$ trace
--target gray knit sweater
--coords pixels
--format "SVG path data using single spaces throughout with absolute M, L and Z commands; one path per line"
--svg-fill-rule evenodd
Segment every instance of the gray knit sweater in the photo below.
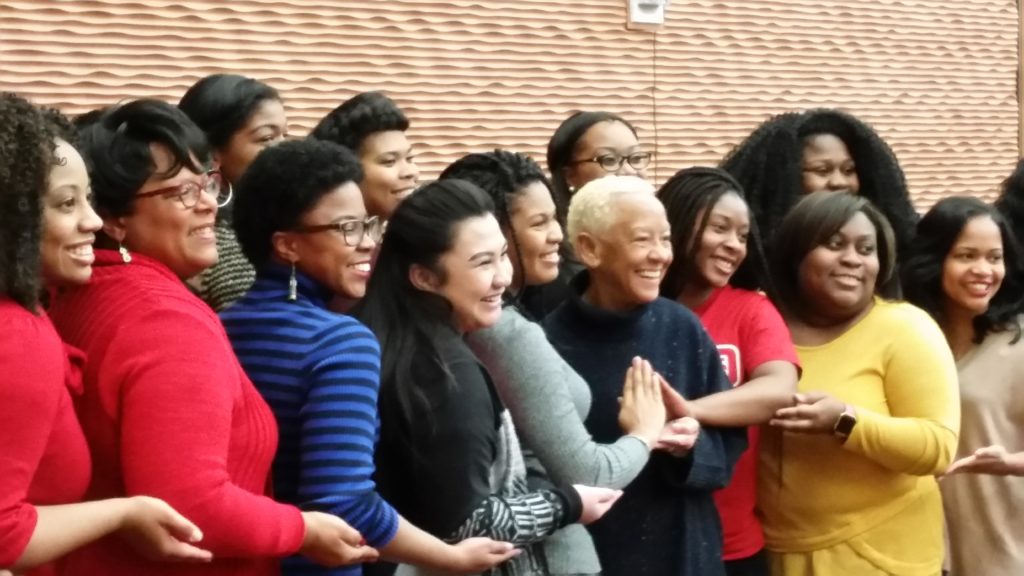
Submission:
M 474 332 L 467 336 L 467 343 L 490 373 L 499 394 L 512 416 L 530 467 L 541 466 L 556 485 L 583 484 L 621 489 L 635 478 L 648 462 L 649 452 L 644 442 L 637 437 L 623 436 L 613 444 L 596 444 L 582 423 L 590 411 L 591 395 L 586 382 L 564 361 L 549 343 L 542 328 L 523 317 L 516 307 L 505 307 L 499 322 L 492 328 Z M 592 540 L 583 525 L 573 524 L 559 531 L 545 541 L 545 552 L 551 574 L 598 574 L 600 566 Z M 623 378 L 628 367 L 622 366 Z

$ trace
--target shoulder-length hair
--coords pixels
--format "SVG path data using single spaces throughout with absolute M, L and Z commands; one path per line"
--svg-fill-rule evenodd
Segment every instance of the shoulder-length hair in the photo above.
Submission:
M 899 294 L 895 257 L 895 241 L 892 227 L 881 212 L 866 198 L 842 192 L 817 192 L 804 197 L 782 221 L 769 256 L 770 269 L 775 290 L 776 306 L 787 314 L 799 315 L 799 311 L 803 309 L 802 297 L 799 287 L 799 269 L 804 260 L 812 250 L 825 244 L 836 234 L 858 213 L 863 213 L 875 228 L 879 269 L 874 292 L 886 298 L 896 298 Z
M 1006 330 L 1016 331 L 1014 342 L 1021 337 L 1021 327 L 1018 319 L 1024 300 L 1024 289 L 1021 285 L 1022 264 L 1019 245 L 1005 218 L 997 209 L 976 198 L 970 197 L 948 197 L 939 201 L 920 221 L 909 253 L 902 263 L 901 272 L 906 300 L 925 310 L 939 323 L 943 323 L 945 294 L 941 285 L 945 262 L 956 241 L 969 221 L 983 217 L 991 218 L 999 228 L 1002 240 L 1005 275 L 1002 285 L 990 302 L 988 309 L 973 319 L 975 342 L 981 342 L 989 333 Z

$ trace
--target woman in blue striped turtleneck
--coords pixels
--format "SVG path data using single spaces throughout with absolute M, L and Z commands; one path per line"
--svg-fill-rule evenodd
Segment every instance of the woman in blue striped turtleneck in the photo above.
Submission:
M 363 174 L 353 154 L 333 143 L 307 140 L 283 143 L 260 153 L 239 183 L 233 223 L 243 252 L 257 270 L 256 282 L 246 295 L 222 313 L 224 325 L 243 367 L 275 413 L 280 429 L 280 443 L 273 470 L 277 497 L 302 507 L 334 513 L 359 530 L 384 559 L 455 572 L 480 572 L 515 555 L 511 545 L 478 537 L 450 546 L 407 522 L 377 494 L 373 480 L 375 440 L 378 434 L 377 402 L 381 351 L 373 334 L 355 318 L 330 312 L 326 305 L 333 295 L 359 299 L 365 291 L 373 251 L 381 236 L 380 221 L 367 215 L 358 184 Z M 360 575 L 361 567 L 330 569 L 318 567 L 305 558 L 293 557 L 283 562 L 284 575 Z

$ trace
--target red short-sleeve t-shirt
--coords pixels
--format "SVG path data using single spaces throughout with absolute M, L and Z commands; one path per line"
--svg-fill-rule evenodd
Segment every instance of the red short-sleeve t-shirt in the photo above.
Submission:
M 717 345 L 723 367 L 733 386 L 737 386 L 747 381 L 756 368 L 769 361 L 784 361 L 799 364 L 789 331 L 778 311 L 765 295 L 755 292 L 727 286 L 714 291 L 703 305 L 694 310 Z M 758 427 L 753 426 L 748 429 L 749 446 L 737 463 L 731 484 L 715 494 L 715 500 L 722 520 L 724 536 L 723 556 L 725 560 L 737 560 L 754 555 L 764 547 L 764 541 L 761 526 L 755 514 L 757 474 Z

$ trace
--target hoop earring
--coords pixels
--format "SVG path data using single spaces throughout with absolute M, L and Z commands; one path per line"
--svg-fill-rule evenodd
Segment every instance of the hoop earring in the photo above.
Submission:
M 128 264 L 132 262 L 132 256 L 128 250 L 123 244 L 119 243 L 118 251 L 119 251 L 123 263 Z
M 291 265 L 291 271 L 289 280 L 289 284 L 288 301 L 293 302 L 297 300 L 297 287 L 296 268 L 294 262 Z

